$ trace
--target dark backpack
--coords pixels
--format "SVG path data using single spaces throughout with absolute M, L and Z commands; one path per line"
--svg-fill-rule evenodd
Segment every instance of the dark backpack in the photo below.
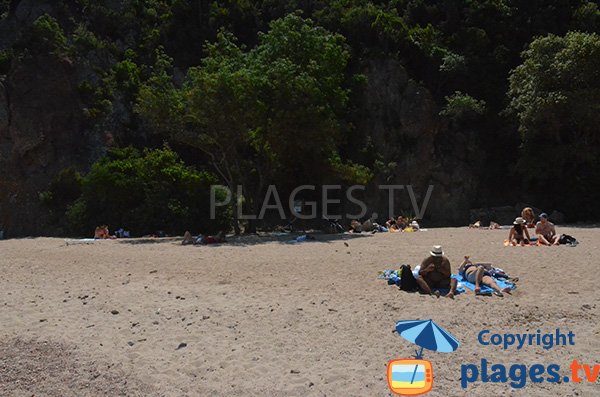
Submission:
M 410 265 L 402 265 L 402 271 L 400 279 L 400 284 L 399 282 L 400 289 L 409 292 L 416 292 L 418 289 L 418 285 L 416 280 L 414 276 Z
M 559 243 L 561 244 L 568 245 L 577 245 L 578 243 L 578 241 L 572 236 L 564 234 L 562 234 L 559 239 Z

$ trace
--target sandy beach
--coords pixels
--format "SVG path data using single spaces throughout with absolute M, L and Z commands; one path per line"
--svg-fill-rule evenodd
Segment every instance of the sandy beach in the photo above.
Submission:
M 360 236 L 317 236 L 317 241 L 293 244 L 256 237 L 217 246 L 181 246 L 178 240 L 122 240 L 66 245 L 64 239 L 41 238 L 0 241 L 0 396 L 391 396 L 385 377 L 388 360 L 413 356 L 415 347 L 392 332 L 398 320 L 432 319 L 458 338 L 462 346 L 454 353 L 425 352 L 434 367 L 434 386 L 430 396 L 590 396 L 600 395 L 600 376 L 596 383 L 529 383 L 520 390 L 507 384 L 475 382 L 461 389 L 461 363 L 479 364 L 482 357 L 495 364 L 561 364 L 561 374 L 570 374 L 568 367 L 575 358 L 586 363 L 600 363 L 600 305 L 598 260 L 600 229 L 558 227 L 558 232 L 574 235 L 581 243 L 576 247 L 503 247 L 507 230 L 431 229 L 427 232 Z M 468 291 L 453 300 L 406 293 L 377 279 L 378 271 L 421 262 L 434 244 L 442 244 L 455 270 L 467 253 L 475 260 L 491 262 L 519 279 L 517 291 L 506 297 L 479 297 Z M 479 345 L 476 337 L 484 328 L 496 333 L 554 332 L 556 328 L 576 334 L 575 345 L 545 349 L 540 346 L 525 346 L 521 350 Z

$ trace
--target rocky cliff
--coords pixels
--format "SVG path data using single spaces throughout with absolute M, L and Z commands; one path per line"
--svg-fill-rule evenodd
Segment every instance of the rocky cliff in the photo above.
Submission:
M 23 57 L 13 63 L 9 73 L 0 84 L 0 166 L 3 171 L 0 181 L 0 221 L 8 236 L 46 233 L 47 211 L 40 206 L 39 192 L 47 189 L 49 182 L 62 170 L 69 167 L 84 169 L 97 159 L 104 146 L 102 140 L 89 131 L 85 123 L 82 106 L 77 91 L 77 69 L 66 59 L 58 59 L 52 56 Z
M 410 78 L 402 64 L 398 60 L 384 59 L 370 62 L 363 72 L 368 80 L 363 97 L 364 111 L 356 128 L 372 139 L 372 151 L 378 153 L 386 169 L 375 183 L 382 184 L 412 185 L 420 207 L 430 184 L 434 187 L 424 217 L 427 225 L 464 224 L 468 218 L 469 210 L 478 189 L 478 184 L 475 175 L 476 164 L 470 143 L 472 139 L 468 132 L 450 130 L 448 125 L 444 124 L 439 115 L 440 110 L 429 91 Z M 404 190 L 396 193 L 395 202 L 399 212 L 414 214 L 408 193 Z M 387 216 L 388 208 L 387 193 L 380 193 L 372 198 L 371 210 Z
M 40 51 L 33 53 L 25 51 L 14 56 L 6 74 L 0 76 L 0 166 L 3 172 L 0 176 L 0 230 L 5 230 L 5 236 L 42 235 L 53 234 L 50 215 L 40 202 L 39 195 L 62 170 L 70 167 L 83 172 L 103 154 L 111 143 L 111 137 L 119 134 L 118 129 L 131 122 L 131 108 L 112 103 L 113 109 L 122 109 L 119 119 L 106 128 L 90 121 L 85 114 L 86 103 L 80 88 L 82 82 L 98 80 L 99 76 L 89 60 Z M 375 184 L 413 185 L 420 206 L 429 185 L 435 186 L 424 218 L 428 225 L 465 224 L 478 189 L 478 163 L 471 149 L 472 133 L 451 129 L 439 116 L 439 108 L 430 92 L 411 78 L 399 60 L 383 58 L 367 61 L 362 71 L 367 79 L 355 119 L 356 130 L 365 138 L 365 144 L 379 165 Z M 19 40 L 19 33 L 44 13 L 56 14 L 59 20 L 61 14 L 52 8 L 52 2 L 12 1 L 8 16 L 0 21 L 0 50 L 8 48 Z M 370 210 L 387 215 L 387 196 L 384 192 L 370 197 Z M 396 199 L 398 212 L 413 212 L 407 191 L 400 191 Z M 144 135 L 132 128 L 128 136 L 142 139 Z

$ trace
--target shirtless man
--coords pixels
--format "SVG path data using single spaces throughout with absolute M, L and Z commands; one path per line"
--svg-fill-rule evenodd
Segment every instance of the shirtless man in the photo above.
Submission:
M 450 289 L 446 297 L 453 299 L 456 293 L 457 281 L 456 279 L 451 278 L 451 267 L 449 259 L 445 256 L 441 246 L 438 245 L 433 247 L 428 257 L 423 260 L 419 273 L 420 277 L 418 277 L 416 281 L 423 292 L 427 294 L 433 294 L 432 289 L 446 288 Z M 436 292 L 436 296 L 439 296 L 439 292 Z
M 548 216 L 545 212 L 539 215 L 540 221 L 536 225 L 535 232 L 538 236 L 538 240 L 541 244 L 549 246 L 554 245 L 559 245 L 559 240 L 560 236 L 557 235 L 554 224 L 548 221 Z

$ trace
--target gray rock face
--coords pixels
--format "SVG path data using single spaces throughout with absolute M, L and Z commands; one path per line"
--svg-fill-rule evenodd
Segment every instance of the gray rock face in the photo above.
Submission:
M 521 215 L 521 210 L 513 206 L 502 206 L 498 207 L 472 209 L 470 212 L 470 223 L 480 222 L 482 227 L 486 227 L 490 225 L 490 222 L 495 222 L 501 225 L 511 225 L 516 217 Z
M 474 197 L 477 187 L 476 179 L 472 172 L 472 159 L 469 152 L 469 137 L 465 134 L 444 134 L 447 128 L 440 119 L 439 110 L 430 92 L 409 78 L 404 67 L 397 60 L 380 60 L 371 62 L 363 73 L 369 78 L 364 94 L 364 106 L 367 111 L 357 128 L 372 137 L 373 150 L 380 155 L 386 168 L 384 172 L 386 178 L 375 182 L 382 184 L 413 185 L 417 203 L 421 206 L 429 185 L 433 185 L 433 191 L 424 216 L 426 226 L 446 224 L 465 224 L 469 214 L 470 203 Z M 397 193 L 395 200 L 396 215 L 403 214 L 415 215 L 412 204 L 406 190 Z M 376 212 L 387 215 L 388 209 L 387 192 L 368 198 L 373 202 L 372 209 Z
M 549 219 L 553 222 L 557 224 L 561 224 L 565 222 L 565 215 L 562 213 L 556 210 L 555 210 L 549 215 Z
M 9 74 L 0 86 L 0 166 L 5 172 L 0 181 L 0 222 L 9 237 L 39 233 L 46 220 L 47 211 L 39 205 L 39 192 L 46 190 L 50 182 L 62 169 L 73 166 L 80 169 L 88 167 L 102 144 L 101 140 L 86 131 L 85 121 L 78 93 L 75 69 L 69 61 L 48 56 L 37 58 L 25 57 L 14 62 Z

